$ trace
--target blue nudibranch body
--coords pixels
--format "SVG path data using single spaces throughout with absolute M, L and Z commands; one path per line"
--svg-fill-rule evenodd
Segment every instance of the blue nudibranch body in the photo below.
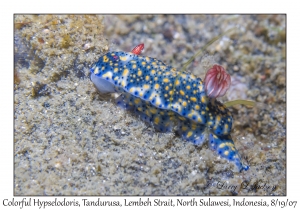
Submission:
M 183 139 L 190 141 L 198 145 L 203 144 L 206 139 L 207 129 L 209 132 L 209 145 L 211 149 L 215 151 L 222 157 L 233 162 L 237 166 L 239 170 L 248 170 L 249 167 L 242 164 L 241 159 L 230 135 L 233 120 L 231 115 L 227 108 L 221 103 L 214 99 L 210 99 L 205 93 L 203 81 L 199 78 L 185 72 L 179 72 L 170 66 L 165 65 L 162 61 L 153 58 L 141 56 L 128 52 L 110 52 L 100 57 L 91 69 L 91 79 L 100 92 L 118 92 L 122 94 L 117 98 L 117 104 L 126 109 L 131 110 L 137 114 L 144 120 L 153 124 L 156 129 L 162 132 L 170 131 L 175 127 Z

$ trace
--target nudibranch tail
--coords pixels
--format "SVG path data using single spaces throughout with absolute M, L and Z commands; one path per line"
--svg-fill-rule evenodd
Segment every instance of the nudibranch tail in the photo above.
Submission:
M 209 144 L 210 148 L 223 158 L 227 159 L 229 161 L 233 162 L 237 167 L 239 171 L 245 170 L 246 172 L 249 168 L 249 166 L 243 164 L 237 150 L 236 149 L 233 140 L 232 140 L 230 135 L 222 136 L 218 136 L 214 134 L 209 134 Z

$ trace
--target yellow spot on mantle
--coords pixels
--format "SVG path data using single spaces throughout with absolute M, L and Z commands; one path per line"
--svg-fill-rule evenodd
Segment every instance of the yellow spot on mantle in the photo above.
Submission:
M 194 102 L 196 102 L 198 100 L 194 97 L 190 97 L 190 100 Z
M 200 117 L 198 117 L 197 121 L 198 123 L 202 123 L 202 118 Z
M 235 151 L 235 149 L 233 144 L 228 142 L 226 142 L 221 144 L 220 143 L 219 148 L 224 148 L 222 147 L 228 146 L 232 149 L 231 150 Z M 216 138 L 217 138 L 217 137 L 216 136 Z
M 168 78 L 164 78 L 163 81 L 163 82 L 168 83 L 169 81 L 169 79 Z
M 106 78 L 112 79 L 112 73 L 110 72 L 108 72 L 101 77 Z
M 94 71 L 94 74 L 98 74 L 99 72 L 99 68 L 97 66 Z
M 127 60 L 127 57 L 125 56 L 119 56 L 120 60 L 125 61 Z
M 155 84 L 155 89 L 158 89 L 160 87 L 159 84 Z
M 109 60 L 106 55 L 104 56 L 103 57 L 103 62 L 108 62 Z
M 199 91 L 202 92 L 203 90 L 203 86 L 201 84 L 199 87 Z
M 154 90 L 149 98 L 149 100 L 152 100 L 155 96 L 156 94 Z
M 128 69 L 124 69 L 123 74 L 123 76 L 127 76 L 129 74 L 129 70 Z

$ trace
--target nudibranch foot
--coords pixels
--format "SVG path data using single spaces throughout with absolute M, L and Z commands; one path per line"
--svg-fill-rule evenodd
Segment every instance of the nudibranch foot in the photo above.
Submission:
M 149 102 L 142 100 L 138 97 L 136 97 L 128 93 L 124 92 L 116 99 L 116 101 L 117 105 L 123 109 L 130 111 L 132 111 L 139 117 L 146 122 L 154 126 L 155 129 L 161 132 L 169 132 L 172 130 L 173 124 L 173 120 L 174 116 L 173 112 L 172 112 L 155 107 Z
M 134 108 L 133 104 L 130 102 L 130 98 L 128 97 L 131 95 L 126 94 L 122 94 L 116 98 L 116 102 L 117 106 L 118 106 L 123 109 L 128 110 L 133 110 Z
M 195 144 L 196 145 L 201 145 L 205 142 L 206 138 L 206 134 L 205 129 L 206 129 L 205 125 L 199 124 L 196 123 L 189 120 L 184 120 L 186 121 L 179 121 L 178 132 L 181 137 L 182 135 L 182 138 Z

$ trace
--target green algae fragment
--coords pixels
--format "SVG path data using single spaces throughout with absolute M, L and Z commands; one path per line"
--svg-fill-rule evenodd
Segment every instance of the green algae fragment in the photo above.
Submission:
M 248 106 L 253 107 L 255 106 L 255 102 L 250 100 L 246 100 L 238 99 L 239 100 L 235 100 L 229 101 L 224 103 L 225 106 L 228 107 L 236 105 L 244 105 Z

